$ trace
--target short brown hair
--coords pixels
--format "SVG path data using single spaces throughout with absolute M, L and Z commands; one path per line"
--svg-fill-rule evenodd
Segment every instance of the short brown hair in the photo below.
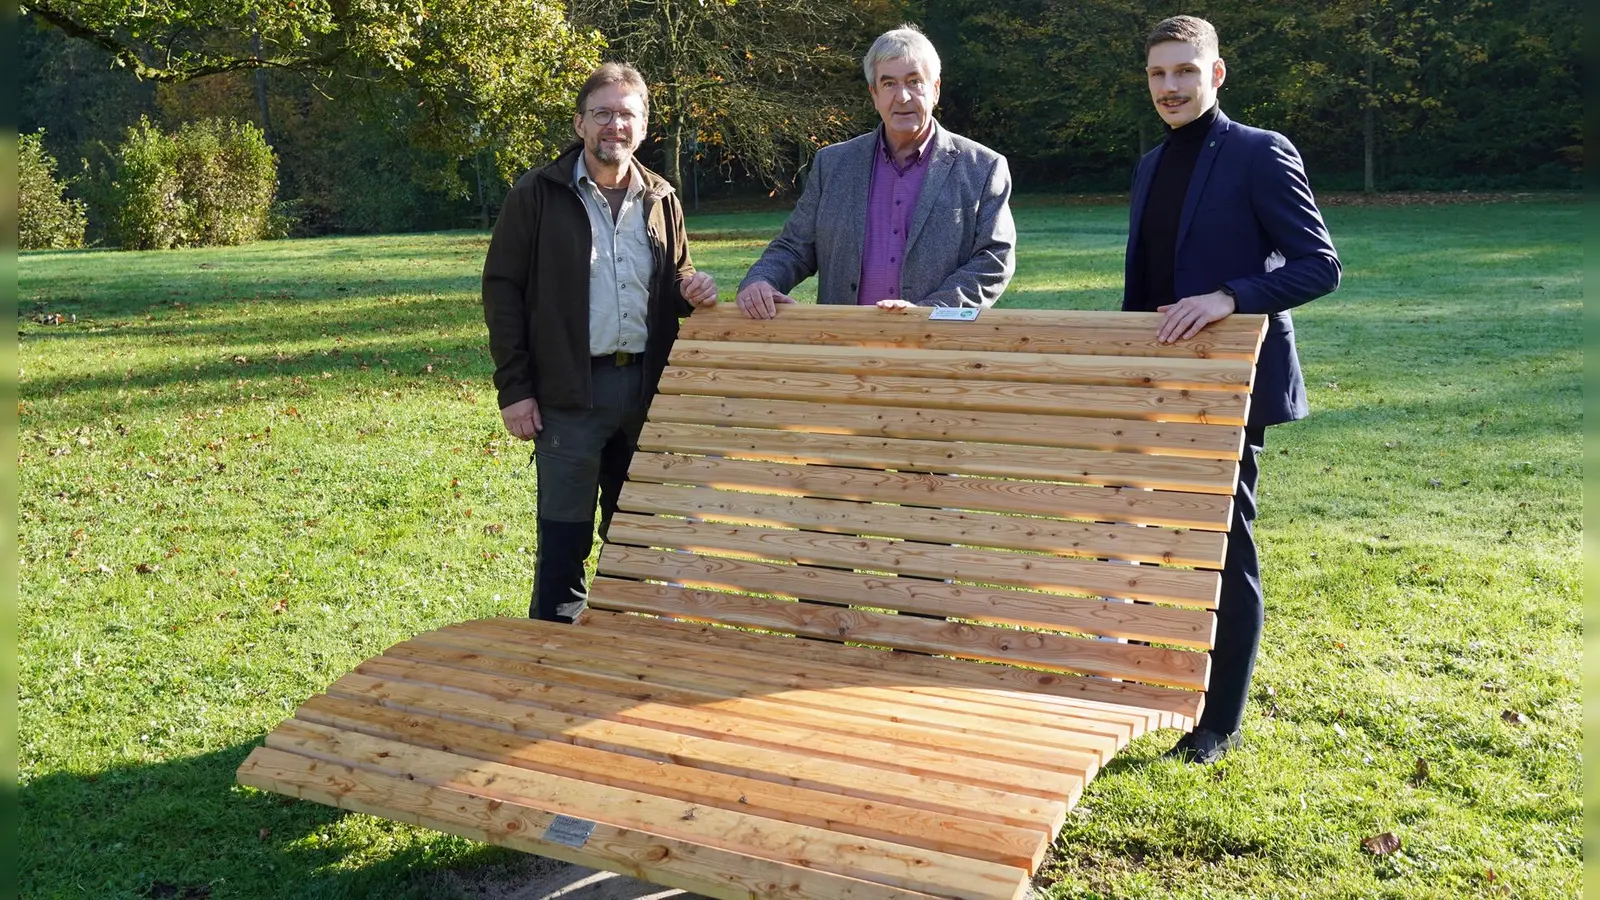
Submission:
M 606 62 L 590 75 L 577 95 L 576 108 L 578 116 L 585 114 L 588 97 L 595 91 L 608 85 L 621 85 L 637 93 L 643 101 L 644 111 L 648 114 L 650 102 L 648 86 L 640 73 L 631 66 L 616 62 Z
M 1215 27 L 1206 20 L 1194 16 L 1180 15 L 1167 18 L 1159 22 L 1145 39 L 1145 53 L 1158 44 L 1175 41 L 1192 45 L 1204 56 L 1219 56 L 1218 36 Z

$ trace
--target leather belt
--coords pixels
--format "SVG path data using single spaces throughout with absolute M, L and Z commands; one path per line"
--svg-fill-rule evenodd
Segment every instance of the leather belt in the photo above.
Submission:
M 591 357 L 591 363 L 599 365 L 609 365 L 617 367 L 623 367 L 642 362 L 644 354 L 619 350 L 609 354 Z

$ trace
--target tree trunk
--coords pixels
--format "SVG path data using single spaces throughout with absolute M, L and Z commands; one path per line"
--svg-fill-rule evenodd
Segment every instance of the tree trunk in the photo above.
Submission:
M 685 131 L 688 126 L 681 93 L 675 85 L 667 90 L 666 121 L 663 146 L 662 175 L 670 183 L 682 198 L 684 189 L 681 164 L 685 139 Z
M 260 112 L 260 125 L 265 143 L 272 146 L 272 133 L 269 110 L 267 73 L 264 68 L 258 67 L 253 71 L 254 88 Z M 259 29 L 252 32 L 252 53 L 257 59 L 261 59 L 261 39 Z M 256 13 L 251 11 L 251 20 L 253 27 L 256 20 Z
M 1367 86 L 1367 94 L 1363 117 L 1364 147 L 1364 177 L 1363 190 L 1367 193 L 1375 192 L 1374 166 L 1375 146 L 1375 119 L 1374 74 L 1371 55 L 1369 54 L 1366 74 Z

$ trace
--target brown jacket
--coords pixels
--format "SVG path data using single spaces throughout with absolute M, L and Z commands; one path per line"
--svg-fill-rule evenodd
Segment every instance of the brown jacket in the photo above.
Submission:
M 543 407 L 588 408 L 593 404 L 589 357 L 589 271 L 592 243 L 587 211 L 572 183 L 575 161 L 582 148 L 575 144 L 546 166 L 525 173 L 508 193 L 491 239 L 483 270 L 482 297 L 500 409 L 532 396 Z M 669 183 L 640 166 L 644 179 L 645 222 L 655 264 L 649 288 L 644 401 L 653 394 L 678 331 L 679 320 L 693 310 L 679 290 L 679 279 L 693 275 L 681 206 Z

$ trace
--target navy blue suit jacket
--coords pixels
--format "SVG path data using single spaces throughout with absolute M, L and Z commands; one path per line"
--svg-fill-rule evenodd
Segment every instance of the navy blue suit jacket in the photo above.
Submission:
M 1332 291 L 1339 285 L 1341 265 L 1311 191 L 1298 150 L 1283 135 L 1233 122 L 1219 111 L 1195 165 L 1181 213 L 1174 263 L 1174 287 L 1177 299 L 1212 292 L 1225 285 L 1236 294 L 1236 312 L 1269 315 L 1269 326 L 1258 365 L 1249 418 L 1250 426 L 1267 426 L 1306 417 L 1308 408 L 1289 310 Z M 1140 159 L 1133 182 L 1123 310 L 1141 310 L 1144 291 L 1140 225 L 1149 190 L 1164 148 L 1162 144 Z

